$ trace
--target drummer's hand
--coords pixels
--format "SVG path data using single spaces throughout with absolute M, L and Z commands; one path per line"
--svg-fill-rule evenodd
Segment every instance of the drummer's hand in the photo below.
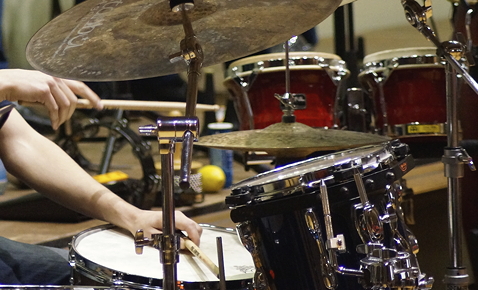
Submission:
M 161 233 L 160 229 L 162 228 L 162 211 L 150 211 L 144 210 L 141 214 L 137 219 L 137 223 L 135 225 L 135 229 L 131 229 L 134 231 L 141 228 L 144 232 L 145 237 L 149 237 L 153 234 Z M 189 238 L 198 246 L 200 242 L 200 237 L 202 233 L 202 229 L 196 222 L 191 219 L 187 217 L 180 211 L 175 211 L 175 228 L 186 232 Z
M 77 101 L 77 95 L 89 100 L 93 104 L 95 109 L 102 109 L 103 105 L 100 102 L 99 96 L 83 83 L 78 81 L 62 79 L 50 76 L 41 72 L 33 70 L 11 69 L 0 70 L 0 100 L 19 101 L 43 103 L 48 110 L 53 129 L 57 129 L 60 125 L 71 117 L 76 107 Z

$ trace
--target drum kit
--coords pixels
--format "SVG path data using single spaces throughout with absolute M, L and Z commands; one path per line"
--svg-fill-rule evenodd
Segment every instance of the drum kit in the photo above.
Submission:
M 27 46 L 27 58 L 35 68 L 55 76 L 90 81 L 116 81 L 136 79 L 188 71 L 188 87 L 185 117 L 160 117 L 155 124 L 140 127 L 140 134 L 157 137 L 161 156 L 163 204 L 163 234 L 145 238 L 140 230 L 134 240 L 116 227 L 100 227 L 81 233 L 73 240 L 70 259 L 75 271 L 74 284 L 86 280 L 95 285 L 124 288 L 159 289 L 348 289 L 426 289 L 432 287 L 433 279 L 421 272 L 417 259 L 418 241 L 405 223 L 400 203 L 403 192 L 402 177 L 414 167 L 414 161 L 404 140 L 429 136 L 446 138 L 448 142 L 443 158 L 450 196 L 450 237 L 452 264 L 444 281 L 452 288 L 467 288 L 467 273 L 461 262 L 459 243 L 459 184 L 464 164 L 473 164 L 465 150 L 459 147 L 456 110 L 458 79 L 464 79 L 476 93 L 478 87 L 466 70 L 466 50 L 460 42 L 439 42 L 426 22 L 432 9 L 427 0 L 424 7 L 414 1 L 401 0 L 410 23 L 428 38 L 437 47 L 386 51 L 367 56 L 359 80 L 371 95 L 372 108 L 351 108 L 363 112 L 370 112 L 372 131 L 366 132 L 344 131 L 343 101 L 344 81 L 349 73 L 339 56 L 325 53 L 288 51 L 288 38 L 313 27 L 329 16 L 342 4 L 340 0 L 315 1 L 257 0 L 229 1 L 207 0 L 89 0 L 67 11 L 39 30 Z M 218 257 L 219 271 L 213 273 L 189 256 L 178 254 L 180 236 L 175 229 L 173 190 L 173 155 L 177 141 L 182 143 L 181 186 L 188 188 L 193 143 L 212 148 L 249 152 L 262 151 L 276 158 L 277 167 L 235 184 L 226 200 L 231 209 L 231 220 L 239 225 L 233 232 L 204 225 L 204 239 L 218 236 L 216 252 L 208 243 L 201 244 L 207 256 Z M 232 60 L 239 59 L 231 64 L 225 84 L 232 96 L 240 124 L 240 131 L 199 137 L 199 123 L 196 116 L 197 84 L 201 67 Z M 244 56 L 285 42 L 285 52 L 249 57 Z M 143 256 L 130 255 L 129 249 L 141 252 L 146 244 L 158 249 L 163 270 L 155 269 L 158 252 L 146 247 Z M 335 152 L 316 157 L 310 157 L 314 152 Z M 242 245 L 233 236 L 237 232 Z M 195 254 L 201 262 L 203 253 Z

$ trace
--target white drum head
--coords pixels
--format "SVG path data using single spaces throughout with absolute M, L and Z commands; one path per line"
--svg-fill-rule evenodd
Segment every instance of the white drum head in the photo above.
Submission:
M 113 271 L 138 276 L 159 279 L 163 279 L 163 266 L 160 262 L 160 254 L 158 250 L 152 247 L 144 247 L 143 255 L 136 255 L 135 250 L 135 243 L 130 233 L 122 229 L 114 228 L 97 228 L 81 233 L 74 241 L 74 250 L 83 258 Z M 240 242 L 235 230 L 214 227 L 203 224 L 200 248 L 217 266 L 218 262 L 216 243 L 216 237 L 222 237 L 226 281 L 252 279 L 255 269 L 251 255 Z M 190 253 L 181 251 L 179 261 L 177 265 L 177 277 L 179 281 L 192 282 L 219 281 L 204 264 L 204 263 Z

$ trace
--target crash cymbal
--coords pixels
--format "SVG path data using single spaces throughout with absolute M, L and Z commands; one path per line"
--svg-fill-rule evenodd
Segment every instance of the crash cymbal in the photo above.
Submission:
M 181 13 L 170 12 L 169 1 L 161 0 L 88 0 L 65 12 L 48 23 L 34 35 L 27 46 L 26 54 L 29 62 L 34 68 L 55 76 L 90 81 L 112 81 L 129 80 L 164 75 L 186 71 L 187 67 L 184 61 L 171 63 L 169 56 L 180 51 L 180 41 L 185 38 L 182 22 Z M 189 14 L 193 29 L 204 54 L 203 66 L 205 67 L 242 57 L 276 45 L 315 26 L 331 14 L 341 4 L 341 0 L 230 0 L 195 0 L 195 7 Z
M 349 131 L 330 129 L 318 129 L 310 127 L 301 123 L 276 123 L 263 129 L 238 131 L 226 133 L 204 136 L 199 138 L 199 142 L 194 144 L 212 148 L 242 151 L 264 151 L 271 155 L 279 157 L 304 157 L 312 153 L 319 151 L 332 151 L 341 150 L 388 141 L 389 137 L 379 135 Z

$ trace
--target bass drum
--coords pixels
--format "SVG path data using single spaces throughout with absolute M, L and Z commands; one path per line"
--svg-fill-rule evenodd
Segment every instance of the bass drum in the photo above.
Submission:
M 136 255 L 135 250 L 135 241 L 129 232 L 111 225 L 106 225 L 87 230 L 74 237 L 70 250 L 70 262 L 73 266 L 73 278 L 75 285 L 100 285 L 126 287 L 134 289 L 157 289 L 162 286 L 163 272 L 163 265 L 159 262 L 160 255 L 159 251 L 152 247 L 145 247 L 142 255 Z M 203 252 L 213 261 L 217 261 L 216 237 L 222 237 L 227 289 L 240 290 L 251 289 L 254 266 L 251 258 L 241 244 L 234 229 L 223 228 L 202 224 L 203 230 L 200 246 Z M 181 251 L 177 268 L 177 276 L 181 289 L 208 290 L 214 290 L 219 289 L 219 281 L 201 261 L 188 252 Z

